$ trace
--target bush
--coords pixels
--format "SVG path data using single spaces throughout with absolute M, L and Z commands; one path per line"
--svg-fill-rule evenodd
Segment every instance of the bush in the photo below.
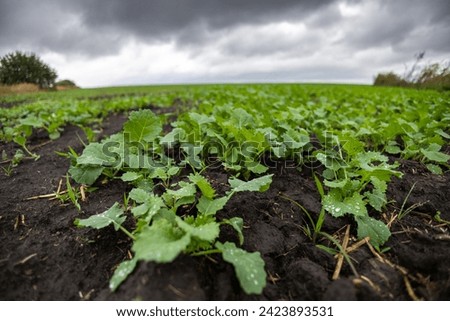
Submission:
M 73 81 L 66 79 L 65 80 L 61 80 L 56 82 L 55 85 L 55 86 L 72 87 L 77 87 L 74 81 Z
M 374 86 L 391 86 L 410 87 L 424 89 L 446 90 L 450 90 L 450 64 L 445 65 L 437 63 L 428 64 L 422 68 L 418 68 L 418 62 L 424 57 L 424 52 L 416 57 L 418 57 L 416 62 L 410 69 L 408 73 L 403 77 L 400 76 L 392 72 L 384 73 L 380 73 L 374 78 Z
M 450 66 L 444 67 L 437 63 L 429 65 L 422 69 L 416 81 L 416 82 L 419 87 L 426 88 L 448 90 L 450 90 Z
M 400 86 L 405 87 L 403 86 L 408 86 L 408 82 L 396 74 L 392 72 L 387 72 L 389 73 L 381 73 L 377 75 L 374 81 L 374 85 L 377 86 Z
M 11 85 L 23 83 L 29 83 L 38 85 L 41 88 L 48 88 L 53 87 L 57 76 L 56 71 L 43 62 L 36 54 L 32 53 L 27 54 L 16 50 L 14 53 L 10 53 L 0 58 L 0 84 Z

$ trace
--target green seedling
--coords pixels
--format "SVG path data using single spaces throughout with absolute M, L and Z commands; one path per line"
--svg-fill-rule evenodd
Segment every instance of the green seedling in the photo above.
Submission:
M 243 224 L 242 219 L 234 218 L 218 222 L 215 215 L 235 193 L 247 191 L 262 191 L 268 188 L 271 181 L 271 176 L 265 176 L 246 182 L 236 179 L 230 179 L 231 190 L 225 197 L 215 198 L 216 192 L 205 178 L 198 174 L 189 176 L 191 183 L 181 182 L 177 184 L 178 189 L 168 190 L 163 196 L 157 196 L 138 188 L 133 188 L 128 197 L 137 203 L 131 211 L 137 222 L 135 231 L 130 232 L 121 226 L 125 220 L 124 211 L 116 204 L 107 211 L 101 214 L 94 215 L 87 219 L 74 221 L 77 226 L 84 227 L 102 228 L 112 224 L 117 231 L 119 229 L 132 239 L 134 243 L 132 249 L 135 254 L 134 258 L 119 265 L 110 281 L 110 290 L 115 290 L 134 269 L 138 261 L 153 261 L 161 263 L 171 262 L 181 253 L 191 254 L 195 256 L 221 254 L 224 260 L 234 265 L 238 279 L 244 291 L 249 294 L 260 294 L 266 283 L 265 278 L 264 263 L 258 252 L 249 253 L 239 248 L 233 243 L 227 242 L 223 244 L 217 241 L 220 224 L 229 224 L 236 230 L 242 244 L 243 240 L 242 228 Z M 202 203 L 198 202 L 196 216 L 179 217 L 175 213 L 178 207 L 185 205 L 193 204 L 197 201 L 195 196 L 197 188 L 202 194 L 201 199 Z
M 80 127 L 83 131 L 85 135 L 87 140 L 89 143 L 97 141 L 96 140 L 97 136 L 97 132 L 92 129 L 91 127 L 81 125 Z M 85 143 L 79 138 L 83 145 L 85 145 Z
M 126 211 L 127 210 L 129 209 L 129 195 L 126 194 L 128 193 L 124 193 L 123 198 L 123 205 Z
M 423 203 L 416 203 L 405 209 L 406 202 L 407 202 L 417 182 L 414 182 L 407 194 L 403 202 L 399 212 L 397 216 L 398 219 L 400 220 L 417 208 L 425 204 Z
M 22 148 L 32 159 L 37 160 L 40 158 L 40 155 L 34 153 L 29 150 L 26 145 L 26 138 L 22 136 L 18 136 L 14 138 L 14 142 L 21 146 Z
M 306 208 L 296 201 L 289 197 L 283 194 L 280 194 L 280 197 L 289 201 L 295 205 L 305 214 L 308 219 L 308 222 L 304 222 L 307 223 L 302 228 L 302 229 L 306 236 L 315 243 L 316 243 L 317 237 L 320 235 L 322 223 L 323 223 L 324 215 L 321 215 L 324 210 L 321 210 L 321 214 L 319 214 L 317 221 L 314 221 L 313 217 Z
M 437 211 L 434 217 L 434 218 L 438 223 L 442 223 L 445 224 L 450 225 L 450 221 L 446 220 L 441 218 L 441 212 L 439 211 Z
M 134 154 L 136 143 L 153 151 L 159 148 L 154 144 L 161 130 L 159 119 L 148 110 L 131 113 L 129 121 L 125 123 L 123 134 L 117 134 L 114 138 L 127 152 L 127 159 L 115 160 L 114 169 L 123 172 L 121 180 L 135 186 L 123 200 L 126 207 L 132 202 L 131 214 L 136 222 L 135 229 L 130 232 L 121 225 L 125 220 L 124 211 L 116 204 L 104 213 L 94 215 L 89 218 L 75 221 L 76 226 L 85 227 L 101 228 L 111 225 L 125 233 L 133 242 L 132 250 L 134 254 L 133 259 L 124 262 L 119 265 L 110 281 L 110 290 L 115 290 L 134 269 L 138 261 L 152 261 L 160 263 L 171 262 L 182 253 L 198 256 L 203 255 L 221 254 L 224 260 L 232 264 L 235 268 L 237 277 L 244 291 L 249 294 L 260 294 L 265 286 L 265 276 L 264 263 L 258 252 L 249 253 L 239 248 L 232 242 L 220 243 L 218 240 L 221 224 L 228 224 L 236 230 L 241 244 L 243 243 L 243 221 L 239 217 L 220 221 L 214 215 L 223 208 L 231 197 L 236 193 L 248 191 L 257 191 L 262 192 L 268 189 L 273 175 L 266 175 L 247 182 L 233 177 L 229 181 L 230 190 L 223 196 L 219 197 L 207 179 L 199 174 L 190 174 L 186 179 L 170 185 L 168 180 L 179 173 L 179 168 L 170 160 L 168 166 L 153 168 L 147 165 L 154 161 L 145 154 Z M 104 172 L 103 167 L 111 160 L 100 152 L 108 141 L 100 143 L 92 143 L 88 145 L 71 170 L 72 177 L 80 183 L 85 182 L 88 177 L 91 184 Z M 161 195 L 153 194 L 153 180 L 161 180 L 166 191 Z M 77 170 L 89 172 L 88 167 L 100 169 L 96 176 L 85 177 L 78 175 Z M 133 164 L 134 155 L 139 156 L 149 163 L 142 162 L 130 169 L 126 167 Z M 158 157 L 163 157 L 158 153 L 153 153 Z
M 1 170 L 2 169 L 6 176 L 11 176 L 13 169 L 12 163 L 10 162 L 9 161 L 7 166 L 0 166 Z
M 351 137 L 345 137 L 346 142 L 342 144 L 337 136 L 332 136 L 337 147 L 337 151 L 331 148 L 316 153 L 317 158 L 325 168 L 323 172 L 324 184 L 329 190 L 326 194 L 322 191 L 322 204 L 325 210 L 336 218 L 345 215 L 352 215 L 358 226 L 358 239 L 369 237 L 372 245 L 378 248 L 387 241 L 390 236 L 390 232 L 386 224 L 369 216 L 368 205 L 375 210 L 380 211 L 387 203 L 386 194 L 387 184 L 392 176 L 401 176 L 400 172 L 395 171 L 396 165 L 388 164 L 388 158 L 380 153 L 376 152 L 365 152 L 363 143 Z
M 1 164 L 5 163 L 9 164 L 6 166 L 0 166 L 7 176 L 11 176 L 13 169 L 19 165 L 21 161 L 25 158 L 25 156 L 22 151 L 23 150 L 18 149 L 15 153 L 12 159 L 8 159 L 8 156 L 4 150 L 2 152 L 2 160 Z
M 55 155 L 56 154 L 59 156 L 69 159 L 71 162 L 71 164 L 76 164 L 77 160 L 79 156 L 77 152 L 71 147 L 69 145 L 68 149 L 70 149 L 66 152 L 63 152 L 55 151 Z
M 305 212 L 308 221 L 305 230 L 316 243 L 322 232 L 322 225 L 326 213 L 338 217 L 349 215 L 355 220 L 359 238 L 370 237 L 370 242 L 378 249 L 390 236 L 387 225 L 371 216 L 385 209 L 387 185 L 391 177 L 401 175 L 382 152 L 405 158 L 422 160 L 434 172 L 448 168 L 448 158 L 442 150 L 448 138 L 448 105 L 442 95 L 437 93 L 407 93 L 389 90 L 358 88 L 304 87 L 296 85 L 252 85 L 235 87 L 225 86 L 198 87 L 189 91 L 167 92 L 151 96 L 110 99 L 97 101 L 67 97 L 56 102 L 45 100 L 15 109 L 0 109 L 0 139 L 11 141 L 16 137 L 30 138 L 32 129 L 40 128 L 58 134 L 67 123 L 88 127 L 112 112 L 123 111 L 150 105 L 170 105 L 175 96 L 186 102 L 191 102 L 192 108 L 184 110 L 171 125 L 171 130 L 163 135 L 161 119 L 148 109 L 132 112 L 121 133 L 113 135 L 100 142 L 88 144 L 81 155 L 70 155 L 72 165 L 69 172 L 73 180 L 79 184 L 92 185 L 99 179 L 121 179 L 130 186 L 131 191 L 123 201 L 136 225 L 129 233 L 135 238 L 133 248 L 134 258 L 120 265 L 111 282 L 114 289 L 133 270 L 138 261 L 168 262 L 181 253 L 192 255 L 222 255 L 227 262 L 234 261 L 222 253 L 233 252 L 230 245 L 223 247 L 217 241 L 216 234 L 225 223 L 231 226 L 238 232 L 239 243 L 243 243 L 242 222 L 237 219 L 219 220 L 216 215 L 235 193 L 245 190 L 263 191 L 269 178 L 264 176 L 255 184 L 250 178 L 263 175 L 269 169 L 260 160 L 270 154 L 274 160 L 289 160 L 301 168 L 308 162 L 322 165 L 314 178 L 322 200 L 322 209 L 315 220 Z M 206 177 L 184 176 L 186 164 L 195 172 L 204 173 L 207 165 L 220 165 L 233 177 L 228 183 L 229 192 L 219 196 L 211 192 Z M 166 156 L 174 148 L 180 148 L 176 160 Z M 159 171 L 153 162 L 165 163 Z M 257 290 L 246 288 L 252 294 Z M 366 112 L 361 114 L 362 103 Z
M 348 264 L 353 273 L 356 277 L 359 277 L 359 274 L 356 269 L 351 260 L 351 259 L 348 254 L 336 238 L 335 238 L 331 235 L 325 232 L 321 232 L 322 237 L 323 236 L 330 241 L 337 247 L 339 251 L 337 253 L 340 253 L 344 258 Z M 318 247 L 331 254 L 335 254 L 336 252 L 334 252 L 331 248 L 323 246 L 324 245 L 318 245 Z
M 66 186 L 67 194 L 68 198 L 77 209 L 79 211 L 81 211 L 81 207 L 78 201 L 79 197 L 79 194 L 75 188 L 73 188 L 70 182 L 69 175 L 66 175 Z

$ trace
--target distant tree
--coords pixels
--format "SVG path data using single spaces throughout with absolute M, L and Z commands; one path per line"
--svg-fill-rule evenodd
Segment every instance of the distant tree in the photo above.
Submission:
M 60 80 L 55 83 L 55 86 L 74 87 L 78 87 L 77 86 L 74 81 L 66 79 L 63 80 Z
M 30 83 L 38 85 L 41 88 L 48 88 L 53 86 L 57 77 L 56 71 L 46 64 L 34 53 L 26 53 L 19 51 L 15 51 L 0 58 L 0 83 L 7 85 L 10 85 L 22 83 Z

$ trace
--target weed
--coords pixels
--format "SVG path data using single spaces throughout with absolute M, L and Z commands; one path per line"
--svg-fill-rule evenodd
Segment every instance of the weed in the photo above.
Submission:
M 426 203 L 416 203 L 405 209 L 405 206 L 417 182 L 414 182 L 407 194 L 403 202 L 399 212 L 397 216 L 398 219 L 400 220 L 417 208 L 424 205 Z
M 62 201 L 69 199 L 79 212 L 80 210 L 81 212 L 81 207 L 78 201 L 80 197 L 79 192 L 75 189 L 77 188 L 73 188 L 70 182 L 69 175 L 66 175 L 66 189 L 67 193 L 65 195 L 59 194 L 55 196 Z
M 439 211 L 437 211 L 434 217 L 435 220 L 439 223 L 441 223 L 446 224 L 450 226 L 450 221 L 442 219 L 441 216 L 441 212 Z
M 2 152 L 2 160 L 0 164 L 4 163 L 9 164 L 6 166 L 0 166 L 7 176 L 9 176 L 12 174 L 13 168 L 17 167 L 20 163 L 25 157 L 25 156 L 22 151 L 23 150 L 18 149 L 15 153 L 12 159 L 8 159 L 8 156 L 4 150 Z

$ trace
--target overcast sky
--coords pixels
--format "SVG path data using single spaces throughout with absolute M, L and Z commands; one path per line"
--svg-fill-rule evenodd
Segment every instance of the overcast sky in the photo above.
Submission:
M 447 61 L 450 57 L 450 0 L 341 0 L 140 0 L 0 0 L 0 55 L 16 50 L 36 53 L 47 63 L 57 70 L 60 79 L 70 79 L 85 87 L 140 84 L 226 82 L 322 82 L 371 83 L 378 72 L 393 70 L 403 74 L 405 66 L 413 63 L 415 54 L 426 50 L 425 61 Z

